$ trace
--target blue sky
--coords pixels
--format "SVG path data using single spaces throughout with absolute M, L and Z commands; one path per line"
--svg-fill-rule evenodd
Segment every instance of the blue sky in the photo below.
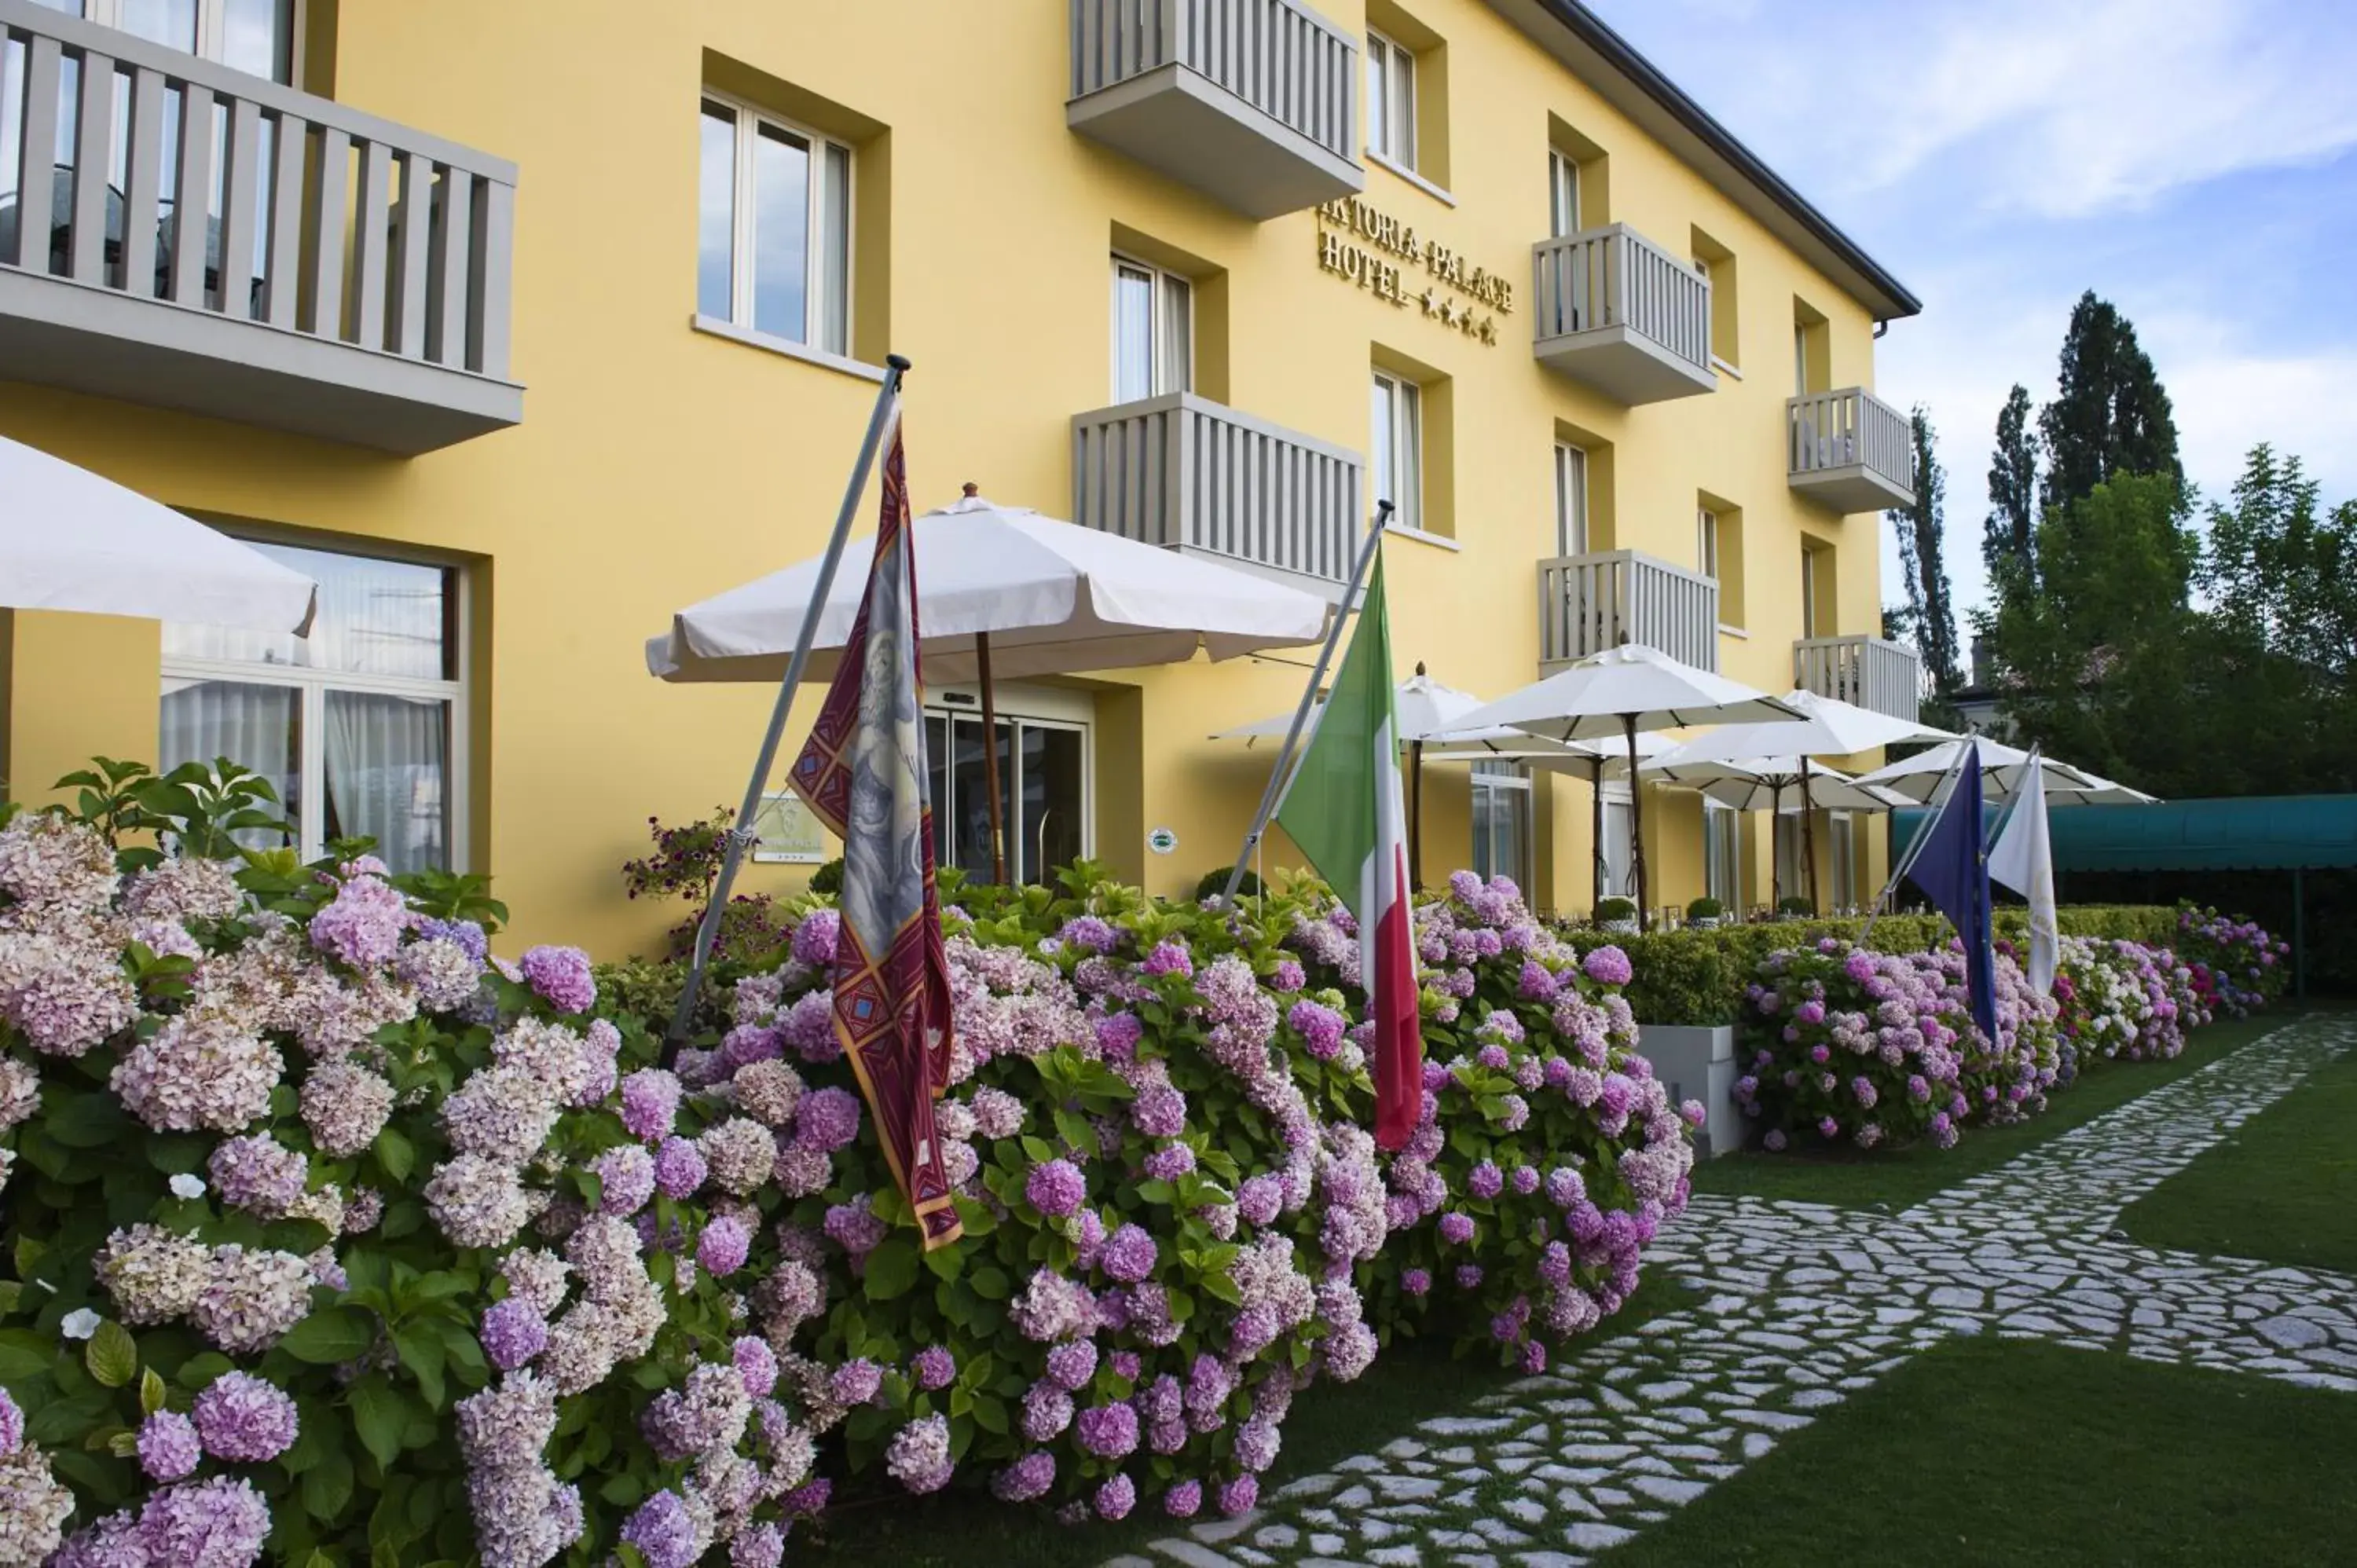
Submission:
M 2330 501 L 2357 497 L 2357 2 L 2343 0 L 1587 0 L 1593 8 L 1910 285 L 1926 304 L 1922 317 L 1895 324 L 1878 348 L 1878 389 L 1891 403 L 1929 406 L 1948 474 L 1948 563 L 1962 607 L 1986 600 L 1978 548 L 1994 420 L 2014 381 L 2045 402 L 2072 303 L 2089 286 L 2128 314 L 2173 400 L 2188 475 L 2208 495 L 2223 495 L 2250 445 L 2263 439 L 2304 457 Z M 1899 598 L 1896 554 L 1885 532 L 1885 598 Z

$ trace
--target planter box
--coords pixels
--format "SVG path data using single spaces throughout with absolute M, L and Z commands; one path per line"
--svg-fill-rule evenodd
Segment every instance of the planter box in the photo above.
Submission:
M 1639 1048 L 1669 1090 L 1674 1102 L 1691 1098 L 1700 1101 L 1707 1112 L 1703 1124 L 1693 1132 L 1697 1157 L 1710 1157 L 1740 1149 L 1745 1139 L 1745 1121 L 1733 1097 L 1733 1084 L 1737 1076 L 1734 1026 L 1704 1026 L 1639 1024 Z

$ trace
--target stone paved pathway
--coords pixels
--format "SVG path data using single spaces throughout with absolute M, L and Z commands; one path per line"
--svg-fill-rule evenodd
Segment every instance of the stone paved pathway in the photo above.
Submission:
M 1570 1568 L 1666 1516 L 1878 1377 L 1951 1335 L 1990 1332 L 2284 1379 L 2357 1393 L 2357 1278 L 2136 1247 L 2116 1229 L 2123 1208 L 2357 1042 L 2357 1018 L 2305 1019 L 1896 1216 L 1792 1202 L 1700 1197 L 1648 1259 L 1697 1292 L 1697 1302 L 1474 1402 L 1472 1412 L 1428 1419 L 1405 1436 L 1275 1490 L 1252 1516 L 1201 1524 L 1106 1568 L 1213 1568 L 1362 1563 L 1383 1568 Z

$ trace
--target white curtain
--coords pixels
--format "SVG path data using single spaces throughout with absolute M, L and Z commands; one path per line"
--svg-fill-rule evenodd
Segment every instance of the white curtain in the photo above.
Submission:
M 299 811 L 300 692 L 295 687 L 230 682 L 167 679 L 162 699 L 158 768 L 167 772 L 191 760 L 208 766 L 223 757 L 265 778 L 278 793 L 285 819 L 296 821 Z M 287 843 L 284 834 L 250 833 L 239 835 L 252 848 L 274 847 Z
M 326 694 L 325 756 L 328 835 L 373 837 L 377 854 L 397 874 L 447 865 L 447 703 L 442 701 L 330 690 Z

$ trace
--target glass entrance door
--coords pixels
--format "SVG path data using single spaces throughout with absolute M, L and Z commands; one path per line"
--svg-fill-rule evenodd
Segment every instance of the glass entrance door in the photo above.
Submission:
M 1085 726 L 1002 714 L 996 721 L 996 746 L 1007 875 L 1017 885 L 1039 883 L 1088 851 Z M 937 865 L 958 866 L 973 882 L 988 883 L 993 874 L 982 718 L 976 713 L 928 711 L 925 721 Z

